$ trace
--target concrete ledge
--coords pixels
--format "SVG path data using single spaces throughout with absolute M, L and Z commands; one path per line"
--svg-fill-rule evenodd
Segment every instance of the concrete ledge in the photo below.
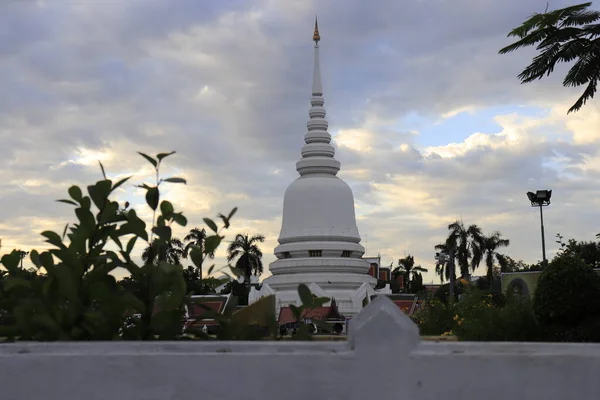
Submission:
M 514 399 L 531 400 L 600 399 L 600 385 L 597 376 L 600 369 L 600 344 L 419 342 L 417 327 L 389 299 L 380 295 L 350 322 L 349 342 L 198 342 L 145 342 L 7 343 L 0 345 L 0 374 L 2 385 L 2 400 L 42 399 L 47 400 L 149 400 L 196 399 L 221 400 L 270 399 L 385 399 L 392 398 L 417 400 L 434 399 L 461 400 L 476 399 L 497 400 Z

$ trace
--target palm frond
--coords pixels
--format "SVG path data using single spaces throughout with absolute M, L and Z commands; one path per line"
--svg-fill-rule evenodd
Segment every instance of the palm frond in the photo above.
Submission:
M 593 79 L 595 80 L 590 81 L 586 89 L 582 95 L 578 99 L 575 103 L 568 111 L 569 113 L 580 110 L 582 106 L 586 104 L 587 100 L 593 98 L 595 93 L 597 89 L 597 79 Z

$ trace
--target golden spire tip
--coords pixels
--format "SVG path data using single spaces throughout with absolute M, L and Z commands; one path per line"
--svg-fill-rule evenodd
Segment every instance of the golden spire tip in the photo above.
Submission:
M 320 36 L 318 28 L 318 23 L 316 15 L 315 18 L 315 24 L 313 38 L 313 42 L 314 40 L 317 45 L 320 40 Z

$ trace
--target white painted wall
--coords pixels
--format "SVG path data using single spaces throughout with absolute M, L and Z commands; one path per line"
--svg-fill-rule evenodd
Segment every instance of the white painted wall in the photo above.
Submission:
M 184 342 L 26 343 L 4 344 L 0 346 L 0 400 L 173 400 L 177 399 L 196 400 L 308 400 L 359 399 L 464 400 L 475 399 L 496 400 L 600 400 L 600 344 L 444 343 L 419 342 L 417 327 L 386 296 L 380 296 L 351 321 L 349 342 Z

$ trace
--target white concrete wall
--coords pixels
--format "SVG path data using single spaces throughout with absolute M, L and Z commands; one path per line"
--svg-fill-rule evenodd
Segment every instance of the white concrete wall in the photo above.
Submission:
M 173 400 L 177 399 L 196 400 L 297 400 L 367 399 L 456 400 L 480 399 L 491 400 L 600 400 L 600 344 L 560 344 L 419 342 L 417 327 L 386 297 L 380 296 L 351 321 L 349 342 L 188 342 L 30 343 L 4 344 L 0 346 L 0 400 Z

